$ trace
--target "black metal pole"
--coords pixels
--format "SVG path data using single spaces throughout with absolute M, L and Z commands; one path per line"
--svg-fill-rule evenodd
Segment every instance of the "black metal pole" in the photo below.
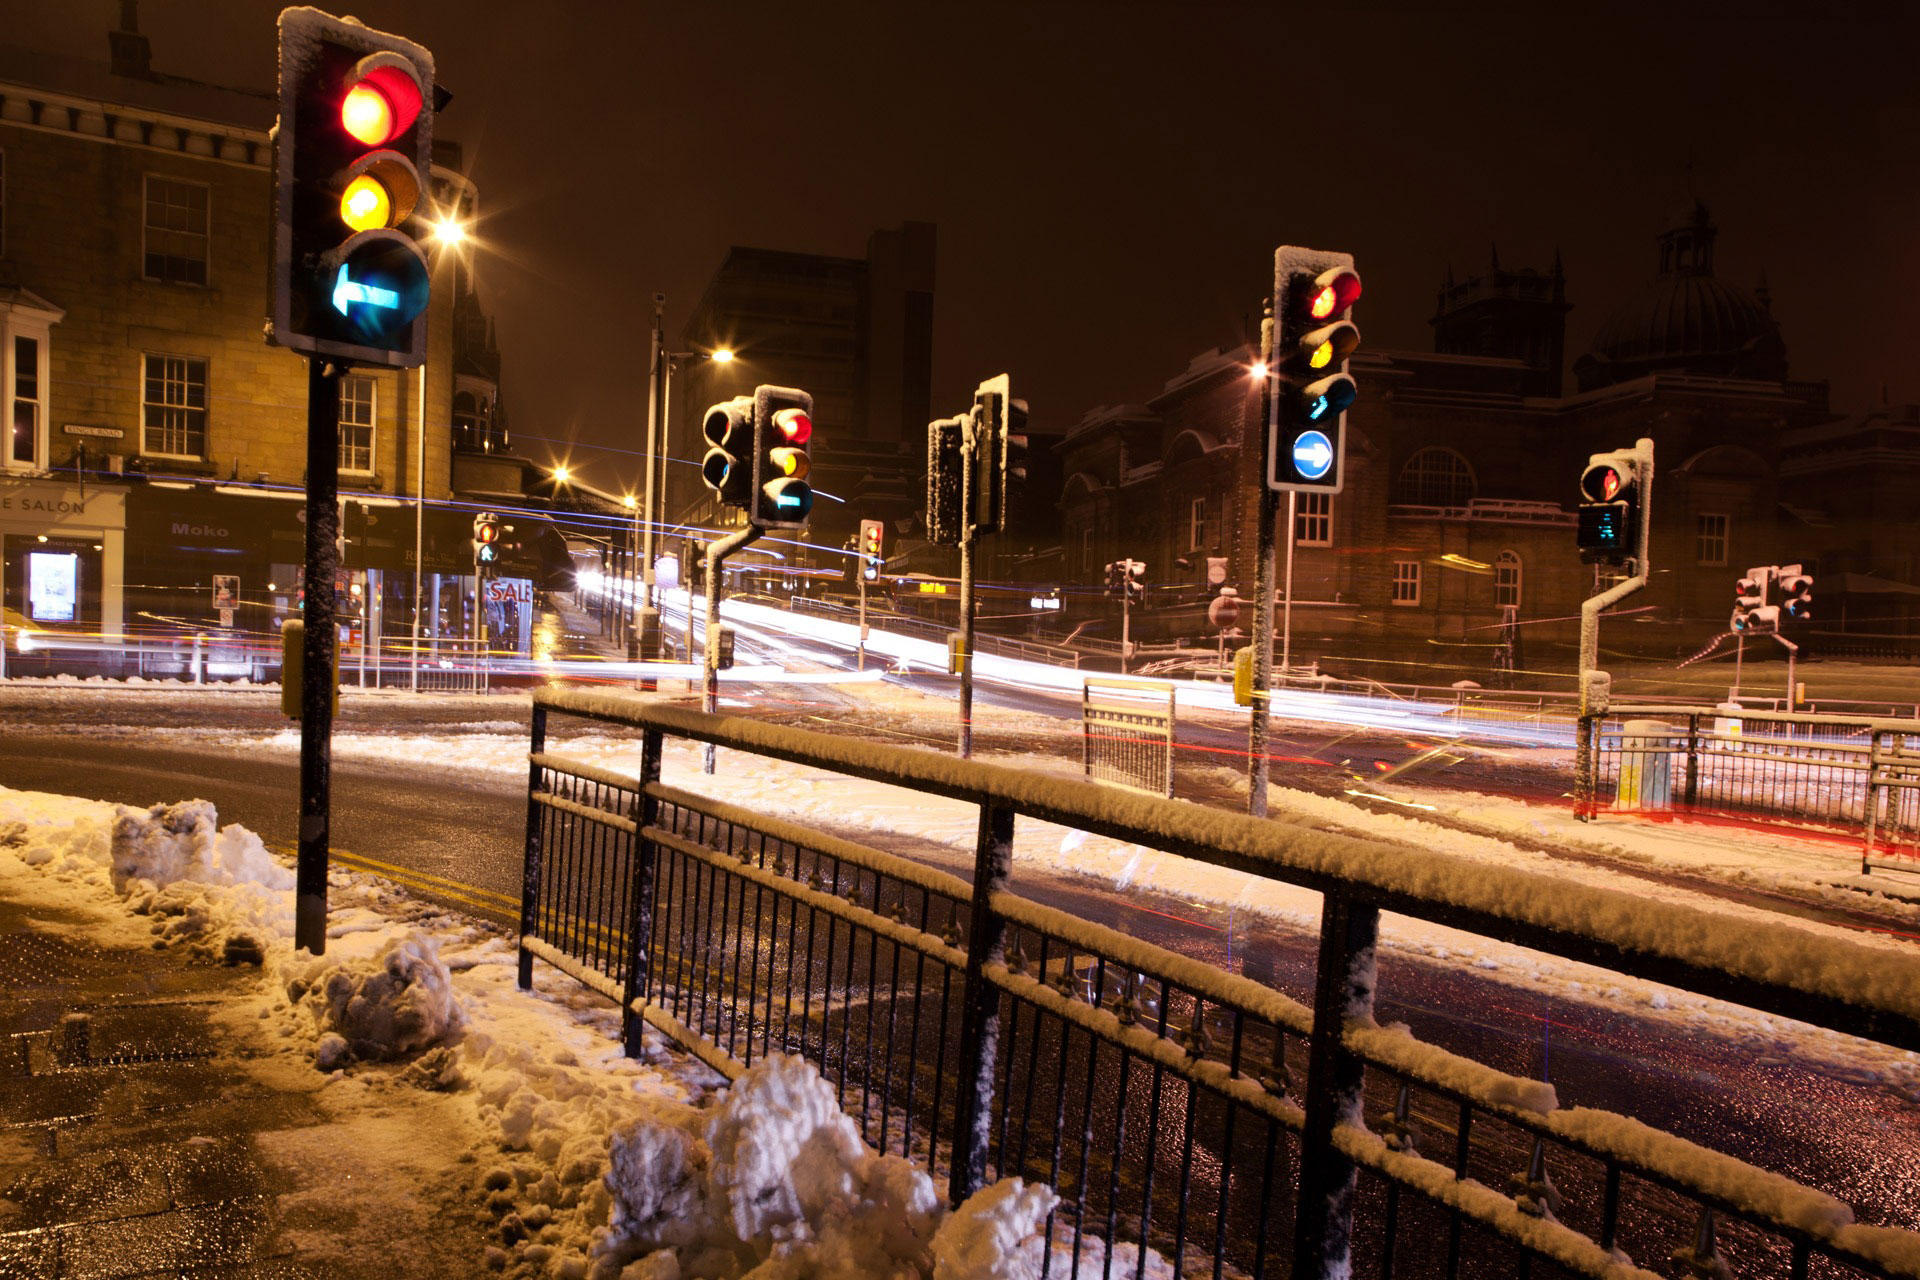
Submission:
M 1351 1274 L 1353 1200 L 1356 1187 L 1356 1165 L 1335 1146 L 1333 1135 L 1338 1124 L 1359 1121 L 1364 1089 L 1364 1064 L 1341 1043 L 1345 1022 L 1372 1017 L 1379 909 L 1331 894 L 1323 900 L 1300 1163 L 1293 1276 L 1300 1280 L 1326 1280 Z
M 1269 697 L 1273 669 L 1274 603 L 1276 568 L 1276 525 L 1279 513 L 1279 494 L 1267 485 L 1274 463 L 1268 452 L 1272 446 L 1271 416 L 1276 412 L 1273 384 L 1274 324 L 1271 299 L 1266 300 L 1261 332 L 1261 360 L 1268 363 L 1268 371 L 1262 382 L 1256 431 L 1262 442 L 1257 510 L 1256 598 L 1252 629 L 1254 650 L 1252 702 L 1249 724 L 1248 814 L 1255 817 L 1267 817 Z
M 992 1085 L 999 1047 L 999 990 L 984 977 L 985 966 L 1004 963 L 1007 923 L 991 906 L 992 895 L 1003 890 L 1010 875 L 1015 813 L 1012 808 L 994 799 L 982 800 L 979 818 L 960 1031 L 958 1085 L 949 1188 L 950 1204 L 958 1205 L 985 1184 L 992 1108 Z
M 319 957 L 325 950 L 330 829 L 330 752 L 336 677 L 335 579 L 338 565 L 339 512 L 337 502 L 340 365 L 315 358 L 309 361 L 306 535 L 304 580 L 300 784 L 300 818 L 296 882 L 295 945 Z

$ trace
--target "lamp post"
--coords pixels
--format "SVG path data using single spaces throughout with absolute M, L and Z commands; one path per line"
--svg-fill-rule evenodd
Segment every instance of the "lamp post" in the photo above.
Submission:
M 415 473 L 416 522 L 413 570 L 413 606 L 409 687 L 411 692 L 418 692 L 422 613 L 424 608 L 422 575 L 426 437 L 427 360 L 423 360 L 418 371 L 417 412 L 418 426 L 416 444 Z M 431 240 L 442 248 L 456 249 L 465 243 L 467 236 L 465 224 L 449 213 L 437 219 L 432 225 Z
M 648 425 L 642 503 L 641 569 L 642 589 L 634 604 L 634 626 L 627 650 L 631 661 L 658 659 L 660 643 L 655 585 L 654 538 L 664 500 L 664 463 L 671 376 L 677 360 L 706 359 L 725 364 L 734 360 L 734 352 L 724 347 L 707 352 L 666 350 L 664 342 L 664 293 L 655 293 L 651 344 Z

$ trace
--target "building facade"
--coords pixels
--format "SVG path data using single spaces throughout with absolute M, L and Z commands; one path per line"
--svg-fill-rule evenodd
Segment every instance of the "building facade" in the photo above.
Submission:
M 806 540 L 831 547 L 846 544 L 862 519 L 911 520 L 924 502 L 925 430 L 930 417 L 936 230 L 930 223 L 908 222 L 895 229 L 874 231 L 863 260 L 740 247 L 731 248 L 683 330 L 683 343 L 694 355 L 677 365 L 669 414 L 667 508 L 676 520 L 698 527 L 724 526 L 734 516 L 716 505 L 700 480 L 698 464 L 707 450 L 700 428 L 705 408 L 763 383 L 797 387 L 814 396 L 816 430 L 811 450 L 812 479 L 817 495 Z M 697 357 L 718 348 L 731 349 L 738 357 L 724 366 Z
M 277 650 L 277 625 L 299 607 L 308 378 L 305 359 L 262 341 L 269 297 L 272 97 L 179 80 L 154 71 L 144 35 L 119 30 L 105 65 L 0 49 L 0 384 L 7 402 L 4 458 L 0 458 L 0 595 L 11 630 L 100 637 L 109 651 L 131 639 L 206 631 L 234 663 L 258 670 L 254 655 Z M 455 411 L 464 407 L 463 453 L 505 448 L 504 428 L 494 419 L 499 361 L 465 271 L 436 262 L 425 370 L 352 369 L 342 384 L 338 445 L 345 532 L 343 596 L 356 635 L 375 636 L 411 622 L 416 510 L 422 512 L 423 569 L 448 579 L 444 607 L 423 609 L 425 627 L 459 635 L 470 623 L 458 577 L 471 574 L 470 514 L 454 508 Z M 438 208 L 470 216 L 476 193 L 456 167 L 436 163 L 431 178 Z
M 1884 513 L 1834 521 L 1865 462 L 1860 439 L 1911 470 L 1915 440 L 1903 409 L 1836 426 L 1823 383 L 1794 382 L 1764 288 L 1749 293 L 1714 277 L 1712 218 L 1696 204 L 1660 236 L 1654 282 L 1610 317 L 1573 368 L 1579 389 L 1563 389 L 1565 283 L 1561 269 L 1488 269 L 1440 287 L 1432 353 L 1361 350 L 1350 363 L 1360 394 L 1348 416 L 1345 485 L 1340 493 L 1296 496 L 1289 642 L 1294 658 L 1385 679 L 1457 669 L 1463 679 L 1506 668 L 1566 674 L 1580 606 L 1601 578 L 1579 560 L 1574 538 L 1578 478 L 1589 455 L 1651 437 L 1656 446 L 1650 586 L 1606 635 L 1608 647 L 1663 657 L 1684 657 L 1727 628 L 1733 583 L 1748 566 L 1792 561 L 1911 582 L 1911 560 L 1866 549 L 1913 543 L 1912 526 Z M 1062 441 L 1064 576 L 1081 587 L 1069 595 L 1062 623 L 1118 635 L 1117 605 L 1099 593 L 1103 564 L 1122 557 L 1148 563 L 1149 603 L 1130 620 L 1136 640 L 1212 642 L 1205 603 L 1223 585 L 1254 596 L 1263 428 L 1250 348 L 1206 352 L 1145 405 L 1103 406 L 1086 413 Z M 1275 535 L 1286 558 L 1286 500 Z

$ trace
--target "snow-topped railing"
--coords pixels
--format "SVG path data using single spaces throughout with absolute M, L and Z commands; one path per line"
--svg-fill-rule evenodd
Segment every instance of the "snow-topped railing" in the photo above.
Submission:
M 1765 931 L 1719 929 L 1713 913 L 1313 830 L 1283 813 L 1266 822 L 949 757 L 653 705 L 625 694 L 560 690 L 535 695 L 536 750 L 550 710 L 645 728 L 638 865 L 664 868 L 658 894 L 635 896 L 663 912 L 650 962 L 676 967 L 641 1016 L 707 1056 L 781 1032 L 827 1069 L 836 1059 L 849 1109 L 878 1095 L 883 1136 L 899 1058 L 908 1089 L 900 1143 L 916 1118 L 912 1090 L 934 1052 L 933 1086 L 945 1087 L 948 1041 L 921 1026 L 950 1027 L 949 995 L 963 967 L 954 1113 L 930 1110 L 910 1149 L 933 1160 L 950 1145 L 955 1195 L 994 1171 L 1048 1179 L 1068 1191 L 1077 1258 L 1080 1231 L 1150 1242 L 1188 1266 L 1210 1221 L 1213 1259 L 1255 1271 L 1271 1265 L 1265 1209 L 1255 1224 L 1226 1190 L 1254 1175 L 1235 1166 L 1234 1115 L 1266 1130 L 1268 1175 L 1275 1131 L 1300 1132 L 1297 1163 L 1274 1183 L 1255 1180 L 1257 1200 L 1296 1185 L 1291 1275 L 1322 1278 L 1351 1274 L 1355 1174 L 1380 1178 L 1521 1249 L 1586 1276 L 1647 1276 L 1616 1251 L 1626 1245 L 1658 1264 L 1666 1251 L 1714 1275 L 1721 1218 L 1756 1227 L 1797 1277 L 1819 1255 L 1875 1276 L 1920 1276 L 1920 1235 L 1859 1225 L 1829 1196 L 1615 1115 L 1558 1109 L 1552 1090 L 1372 1026 L 1373 952 L 1380 909 L 1416 916 L 1910 1048 L 1920 1040 L 1920 964 L 1907 955 L 1824 938 L 1784 925 Z M 1265 988 L 1019 898 L 1006 890 L 1014 817 L 1033 817 L 1308 886 L 1326 894 L 1314 1007 L 1308 1012 Z M 665 734 L 976 803 L 982 809 L 974 886 L 796 825 L 660 786 L 656 768 Z M 1578 1230 L 1557 1220 L 1554 1174 L 1570 1180 L 1576 1160 L 1603 1167 L 1607 1184 L 1599 1222 Z M 1459 1108 L 1452 1164 L 1418 1154 L 1412 1089 Z M 1480 1144 L 1489 1126 L 1521 1135 L 1508 1192 L 1476 1179 L 1467 1164 L 1469 1128 Z M 1641 1196 L 1623 1206 L 1622 1181 L 1679 1195 L 1695 1218 L 1677 1224 Z M 1398 1081 L 1399 1103 L 1370 1129 L 1363 1119 L 1368 1068 L 1376 1081 Z M 1215 1162 L 1221 1195 L 1209 1218 L 1193 1171 L 1196 1144 Z M 1099 1106 L 1111 1139 L 1109 1188 L 1088 1169 Z M 1144 1189 L 1122 1210 L 1118 1158 L 1144 1159 Z M 1293 1095 L 1291 1050 L 1307 1048 L 1305 1097 Z M 901 981 L 912 969 L 911 1033 L 904 1031 Z M 1431 1241 L 1401 1240 L 1402 1269 Z M 774 992 L 776 952 L 785 949 L 785 993 Z M 1154 1144 L 1182 1127 L 1180 1158 Z M 1632 1235 L 1619 1227 L 1623 1211 L 1652 1226 Z M 1263 1055 L 1246 1029 L 1256 1025 L 1271 1035 Z M 1068 1065 L 1084 1084 L 1069 1108 Z M 1095 1068 L 1119 1052 L 1117 1081 Z M 539 850 L 530 824 L 528 884 Z M 863 1025 L 864 1052 L 848 1052 Z

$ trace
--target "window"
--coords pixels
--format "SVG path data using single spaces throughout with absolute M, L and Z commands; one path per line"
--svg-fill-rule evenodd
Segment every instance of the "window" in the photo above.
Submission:
M 203 359 L 149 354 L 144 357 L 142 421 L 142 450 L 149 455 L 204 458 L 206 445 L 207 362 Z
M 1495 601 L 1497 606 L 1517 606 L 1521 603 L 1522 566 L 1520 558 L 1515 552 L 1509 550 L 1500 552 L 1494 566 Z
M 1392 603 L 1401 606 L 1416 606 L 1420 603 L 1421 567 L 1420 561 L 1395 561 L 1392 591 Z
M 1697 563 L 1704 566 L 1724 566 L 1727 562 L 1729 521 L 1729 515 L 1704 513 L 1697 516 L 1696 529 Z
M 5 206 L 5 153 L 0 150 L 0 256 L 4 256 L 6 247 L 5 242 L 5 220 L 4 216 Z
M 209 187 L 147 175 L 145 189 L 143 274 L 147 279 L 203 286 L 207 284 L 209 229 Z
M 339 468 L 342 472 L 371 473 L 373 469 L 376 396 L 374 378 L 363 375 L 350 375 L 340 380 L 339 431 Z
M 1081 530 L 1081 543 L 1080 554 L 1081 566 L 1084 573 L 1091 574 L 1094 568 L 1093 560 L 1094 556 L 1093 547 L 1093 530 L 1089 527 Z
M 1475 496 L 1476 484 L 1471 468 L 1462 456 L 1450 449 L 1429 446 L 1418 451 L 1403 465 L 1394 485 L 1391 501 L 1396 504 L 1447 507 L 1460 507 L 1469 504 Z
M 1192 499 L 1190 514 L 1190 527 L 1189 548 L 1195 550 L 1202 549 L 1210 545 L 1208 526 L 1208 500 L 1203 497 Z
M 1327 492 L 1300 491 L 1296 493 L 1295 522 L 1296 543 L 1305 546 L 1331 546 L 1331 510 L 1333 495 Z
M 40 365 L 40 342 L 34 337 L 16 336 L 13 341 L 12 386 L 7 461 L 21 466 L 38 467 L 42 454 L 41 436 Z

